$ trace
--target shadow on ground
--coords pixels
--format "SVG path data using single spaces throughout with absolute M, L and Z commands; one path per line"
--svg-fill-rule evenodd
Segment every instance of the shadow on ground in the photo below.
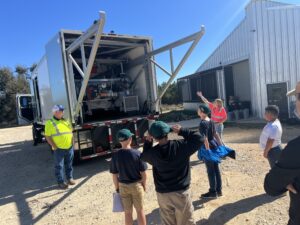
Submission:
M 25 141 L 14 143 L 4 144 L 0 145 L 0 157 L 1 161 L 0 168 L 1 173 L 0 180 L 1 187 L 0 196 L 0 206 L 5 204 L 14 203 L 18 209 L 19 224 L 24 225 L 36 223 L 74 192 L 82 186 L 93 176 L 98 173 L 109 170 L 109 162 L 104 158 L 97 158 L 81 163 L 77 166 L 74 167 L 74 178 L 76 179 L 84 177 L 84 179 L 73 188 L 63 191 L 64 195 L 58 200 L 49 205 L 41 214 L 34 218 L 30 208 L 28 199 L 38 194 L 57 189 L 54 174 L 54 168 L 51 151 L 45 143 L 34 147 L 31 141 Z
M 146 217 L 147 225 L 160 225 L 161 223 L 159 211 L 159 208 L 154 209 L 151 213 L 150 213 L 146 215 Z M 135 220 L 134 223 L 134 225 L 138 225 L 137 220 Z
M 265 194 L 262 194 L 250 197 L 240 200 L 236 202 L 223 205 L 213 211 L 210 215 L 208 219 L 202 219 L 195 224 L 200 225 L 223 225 L 230 221 L 232 219 L 240 214 L 246 213 L 251 211 L 256 208 L 265 204 L 272 202 L 278 198 L 271 197 Z M 194 206 L 201 205 L 204 203 L 202 199 L 197 201 L 193 202 Z

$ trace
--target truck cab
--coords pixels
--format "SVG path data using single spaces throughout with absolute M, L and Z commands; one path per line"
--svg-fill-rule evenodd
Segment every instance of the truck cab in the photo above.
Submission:
M 28 125 L 32 123 L 34 118 L 33 111 L 32 99 L 32 95 L 30 94 L 17 94 L 16 97 L 16 106 L 17 120 L 17 124 L 22 125 Z

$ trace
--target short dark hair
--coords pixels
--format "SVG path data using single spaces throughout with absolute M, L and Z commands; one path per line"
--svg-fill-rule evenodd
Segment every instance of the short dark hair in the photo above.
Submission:
M 158 142 L 159 141 L 165 138 L 168 138 L 168 135 L 164 135 L 159 137 L 154 137 L 154 140 L 155 138 Z
M 269 105 L 265 108 L 265 112 L 268 113 L 272 114 L 274 117 L 278 117 L 279 115 L 279 110 L 278 106 L 274 105 Z

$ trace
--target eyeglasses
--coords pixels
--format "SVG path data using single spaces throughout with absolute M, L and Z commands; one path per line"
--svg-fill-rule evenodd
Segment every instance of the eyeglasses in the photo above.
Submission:
M 296 93 L 295 95 L 297 100 L 300 101 L 300 93 Z

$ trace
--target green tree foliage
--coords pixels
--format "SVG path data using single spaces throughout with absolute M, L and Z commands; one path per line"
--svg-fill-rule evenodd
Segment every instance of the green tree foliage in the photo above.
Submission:
M 2 94 L 0 98 L 0 122 L 8 122 L 13 120 L 16 118 L 15 101 L 15 94 L 17 90 L 16 85 L 15 78 L 13 75 L 11 70 L 7 68 L 1 68 L 0 71 L 0 90 Z
M 12 70 L 8 68 L 0 68 L 0 94 L 1 92 L 0 99 L 0 123 L 6 122 L 7 123 L 15 122 L 16 120 L 16 94 L 19 93 L 30 93 L 29 83 L 26 79 L 27 70 L 26 68 L 21 66 L 17 66 L 16 68 L 16 72 L 17 74 L 15 76 Z
M 175 82 L 173 82 L 168 88 L 167 90 L 163 96 L 161 102 L 162 104 L 166 104 L 170 105 L 172 104 L 176 104 L 180 103 L 181 100 L 180 97 L 177 83 Z M 165 87 L 166 87 L 166 82 L 161 83 L 163 84 L 158 85 L 158 91 L 160 94 Z
M 26 67 L 22 66 L 17 66 L 16 68 L 16 72 L 17 74 L 16 79 L 17 93 L 20 93 L 25 94 L 30 93 L 30 89 L 28 81 L 27 82 L 26 78 L 28 75 L 27 71 L 29 70 Z

